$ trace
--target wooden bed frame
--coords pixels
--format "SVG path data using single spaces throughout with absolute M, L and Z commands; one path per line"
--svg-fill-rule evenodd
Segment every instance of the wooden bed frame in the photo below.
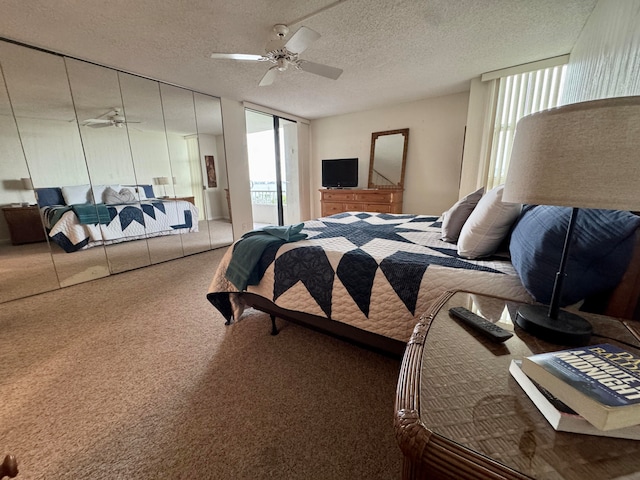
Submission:
M 370 332 L 347 324 L 311 314 L 281 308 L 266 298 L 247 292 L 243 292 L 238 295 L 247 305 L 269 314 L 272 322 L 272 336 L 278 333 L 275 321 L 276 317 L 323 332 L 377 352 L 396 358 L 402 358 L 407 343 L 401 341 Z M 640 229 L 636 233 L 634 253 L 630 264 L 619 285 L 612 292 L 589 299 L 584 305 L 584 310 L 609 316 L 640 321 Z

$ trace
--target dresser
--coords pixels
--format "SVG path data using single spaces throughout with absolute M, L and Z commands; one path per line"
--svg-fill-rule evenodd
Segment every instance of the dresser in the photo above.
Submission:
M 321 197 L 321 215 L 326 216 L 349 211 L 360 211 L 382 213 L 402 213 L 402 190 L 390 189 L 320 189 Z

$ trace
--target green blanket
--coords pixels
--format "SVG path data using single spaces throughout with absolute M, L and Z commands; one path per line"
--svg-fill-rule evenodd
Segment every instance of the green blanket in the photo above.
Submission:
M 261 274 L 256 267 L 263 252 L 270 246 L 276 244 L 282 244 L 306 239 L 308 234 L 300 233 L 305 224 L 301 223 L 296 225 L 275 227 L 271 226 L 249 232 L 243 235 L 234 247 L 232 257 L 226 271 L 225 276 L 238 290 L 242 291 L 246 289 L 247 285 L 257 285 L 261 278 Z
M 112 221 L 108 210 L 106 204 L 75 204 L 70 206 L 81 224 L 89 225 L 90 224 L 108 224 Z

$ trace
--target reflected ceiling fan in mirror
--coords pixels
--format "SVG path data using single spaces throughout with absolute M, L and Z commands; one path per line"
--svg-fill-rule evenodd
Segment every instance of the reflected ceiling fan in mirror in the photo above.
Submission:
M 301 70 L 335 80 L 342 74 L 343 70 L 335 67 L 308 61 L 299 58 L 300 54 L 306 50 L 313 42 L 320 38 L 320 34 L 309 28 L 302 26 L 292 35 L 288 37 L 289 29 L 286 25 L 278 24 L 273 27 L 276 38 L 267 43 L 264 55 L 251 54 L 217 53 L 210 54 L 213 59 L 227 59 L 245 61 L 269 62 L 273 64 L 267 71 L 260 81 L 258 86 L 266 86 L 272 84 L 279 72 L 283 72 L 291 68 Z
M 110 127 L 123 128 L 125 125 L 135 123 L 142 123 L 138 121 L 127 121 L 122 113 L 120 108 L 115 107 L 96 118 L 84 120 L 81 125 L 93 128 L 99 128 Z

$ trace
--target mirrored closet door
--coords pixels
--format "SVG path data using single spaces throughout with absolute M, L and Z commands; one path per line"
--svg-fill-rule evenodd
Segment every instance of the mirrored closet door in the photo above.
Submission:
M 192 140 L 193 149 L 198 153 L 199 165 L 194 162 L 192 164 L 195 171 L 199 166 L 204 182 L 204 187 L 201 193 L 204 212 L 209 231 L 211 248 L 217 248 L 227 245 L 229 238 L 233 236 L 231 228 L 232 211 L 229 201 L 229 188 L 227 178 L 227 173 L 220 99 L 195 92 L 194 96 L 197 125 L 197 137 Z
M 29 169 L 25 160 L 16 123 L 7 93 L 3 71 L 0 70 L 0 136 L 0 203 L 2 207 L 0 218 L 0 238 L 5 239 L 0 244 L 0 302 L 60 288 L 48 243 L 45 236 L 31 183 Z
M 0 40 L 0 176 L 0 202 L 3 212 L 0 223 L 0 303 L 22 297 L 228 245 L 233 242 L 220 103 L 218 98 L 82 61 Z
M 12 107 L 20 141 L 29 170 L 31 183 L 34 189 L 45 227 L 52 227 L 46 237 L 50 246 L 50 250 L 60 286 L 66 286 L 110 275 L 99 229 L 91 224 L 81 225 L 69 232 L 60 230 L 75 214 L 70 208 L 54 210 L 54 206 L 78 204 L 86 204 L 85 215 L 94 216 L 95 208 L 90 202 L 90 182 L 63 57 L 3 42 L 0 46 L 0 60 L 6 84 L 8 97 Z M 73 242 L 75 234 L 87 242 L 96 242 L 96 248 L 81 250 L 70 256 L 65 250 L 69 241 Z

